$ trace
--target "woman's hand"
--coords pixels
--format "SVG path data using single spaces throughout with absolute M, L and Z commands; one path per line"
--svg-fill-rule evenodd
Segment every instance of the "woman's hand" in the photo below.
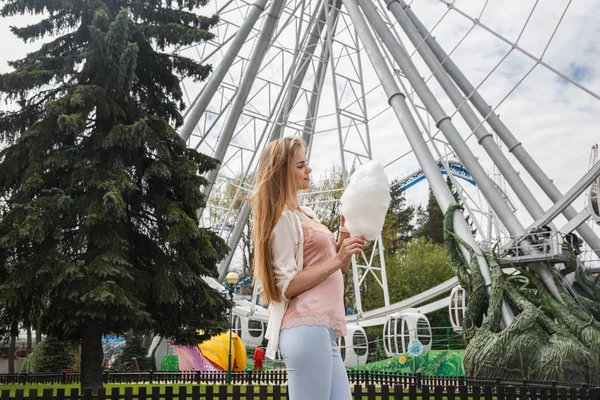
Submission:
M 351 258 L 356 254 L 360 253 L 363 249 L 366 239 L 362 236 L 358 237 L 353 237 L 345 239 L 341 244 L 340 248 L 336 256 L 340 262 L 342 272 L 346 272 L 348 270 L 351 263 Z
M 349 238 L 350 235 L 348 231 L 345 227 L 345 217 L 342 215 L 340 215 L 340 221 L 338 230 L 339 232 L 337 241 L 336 246 L 336 252 L 339 252 L 342 244 L 345 239 Z

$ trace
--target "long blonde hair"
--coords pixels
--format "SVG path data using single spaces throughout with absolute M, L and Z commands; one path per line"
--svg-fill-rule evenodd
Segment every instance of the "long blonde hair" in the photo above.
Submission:
M 280 300 L 281 294 L 275 283 L 270 246 L 271 234 L 277 223 L 282 212 L 286 206 L 291 209 L 298 209 L 297 189 L 294 172 L 294 155 L 297 150 L 305 148 L 303 140 L 293 137 L 286 137 L 272 141 L 267 145 L 260 158 L 255 188 L 252 198 L 253 208 L 254 275 L 254 280 L 261 282 L 261 298 L 264 303 L 276 302 Z

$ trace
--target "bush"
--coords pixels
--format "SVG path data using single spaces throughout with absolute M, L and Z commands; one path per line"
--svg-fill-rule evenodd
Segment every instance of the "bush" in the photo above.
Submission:
M 38 344 L 33 352 L 29 357 L 28 366 L 29 371 L 33 373 L 59 373 L 61 369 L 69 368 L 72 369 L 79 367 L 74 364 L 77 347 L 73 342 L 60 340 L 52 336 L 47 336 L 42 342 Z

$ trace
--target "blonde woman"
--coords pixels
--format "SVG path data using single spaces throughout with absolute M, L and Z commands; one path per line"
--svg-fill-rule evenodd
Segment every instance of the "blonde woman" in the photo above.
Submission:
M 290 400 L 351 400 L 351 395 L 347 375 L 335 340 L 346 333 L 343 293 L 343 272 L 347 271 L 351 263 L 351 257 L 362 250 L 365 240 L 361 237 L 350 238 L 348 232 L 344 227 L 344 218 L 340 217 L 340 234 L 336 243 L 333 234 L 319 222 L 312 210 L 298 205 L 298 191 L 309 189 L 311 185 L 310 176 L 312 169 L 307 165 L 303 142 L 299 138 L 286 137 L 269 143 L 261 155 L 253 200 L 254 230 L 254 276 L 260 283 L 262 300 L 269 304 L 270 316 L 266 337 L 269 341 L 266 356 L 273 359 L 278 349 L 288 370 L 288 391 Z

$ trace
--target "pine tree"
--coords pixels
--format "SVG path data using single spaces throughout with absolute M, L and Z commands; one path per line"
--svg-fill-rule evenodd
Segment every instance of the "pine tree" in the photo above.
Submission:
M 172 126 L 182 124 L 180 78 L 206 79 L 211 67 L 171 53 L 168 47 L 189 45 L 212 38 L 208 30 L 218 19 L 199 16 L 192 10 L 205 4 L 205 0 L 3 0 L 0 12 L 3 17 L 27 13 L 42 14 L 43 21 L 23 28 L 12 27 L 12 32 L 26 42 L 49 36 L 57 36 L 24 58 L 10 63 L 15 71 L 0 76 L 0 91 L 19 107 L 17 111 L 0 112 L 0 138 L 5 144 L 0 156 L 0 275 L 6 278 L 0 285 L 0 293 L 30 291 L 43 301 L 42 320 L 44 331 L 59 338 L 80 340 L 82 387 L 102 387 L 102 334 L 119 334 L 131 329 L 149 329 L 183 343 L 195 343 L 226 328 L 226 300 L 204 283 L 202 275 L 216 276 L 216 265 L 226 253 L 226 244 L 208 229 L 199 229 L 196 210 L 206 204 L 199 189 L 207 181 L 200 175 L 216 167 L 216 161 L 187 148 Z
M 72 366 L 75 354 L 75 347 L 73 343 L 68 341 L 63 341 L 53 336 L 47 336 L 42 342 L 37 345 L 35 351 L 32 353 L 29 366 L 31 371 L 34 373 L 57 373 L 61 372 L 61 369 L 72 368 Z
M 390 191 L 391 199 L 390 205 L 385 218 L 385 222 L 382 231 L 382 238 L 384 245 L 386 255 L 391 256 L 395 255 L 397 250 L 403 248 L 411 239 L 414 229 L 412 221 L 415 211 L 415 207 L 406 205 L 406 200 L 404 192 L 394 188 L 397 182 L 395 180 L 391 185 L 392 190 Z
M 439 244 L 443 244 L 443 214 L 430 188 L 428 202 L 426 208 L 419 207 L 417 210 L 417 222 L 418 228 L 415 234 L 415 237 L 424 237 L 433 242 Z
M 418 228 L 415 236 L 424 236 L 435 243 L 442 244 L 444 243 L 443 236 L 443 220 L 444 216 L 430 188 L 428 202 L 426 208 L 419 207 L 417 210 L 417 222 Z M 456 203 L 463 204 L 457 190 L 452 183 L 449 177 L 446 177 L 446 183 L 451 191 Z M 466 220 L 473 235 L 476 235 L 476 229 L 470 215 L 466 215 Z
M 146 371 L 152 369 L 151 361 L 149 357 L 147 357 L 148 349 L 144 347 L 142 343 L 143 335 L 134 331 L 130 331 L 125 336 L 126 340 L 125 345 L 121 353 L 118 355 L 113 364 L 113 368 L 118 371 L 136 371 L 136 362 L 138 370 Z

